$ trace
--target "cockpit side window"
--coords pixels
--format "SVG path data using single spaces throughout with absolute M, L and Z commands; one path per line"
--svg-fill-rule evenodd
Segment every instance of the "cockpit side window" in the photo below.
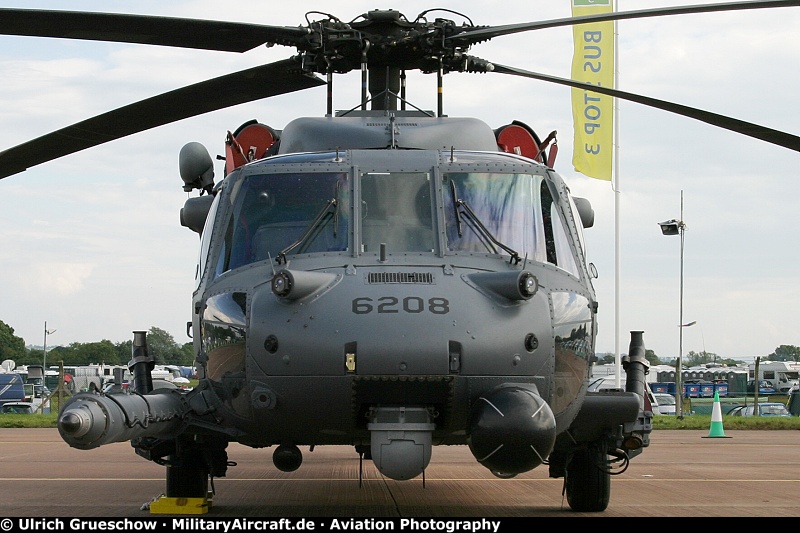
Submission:
M 205 271 L 207 261 L 210 250 L 211 239 L 217 211 L 219 208 L 220 198 L 222 193 L 218 192 L 211 205 L 201 236 L 201 243 L 195 275 L 195 290 L 199 287 L 202 278 Z
M 580 275 L 564 223 L 560 215 L 547 182 L 542 181 L 541 190 L 542 211 L 544 219 L 544 229 L 546 244 L 546 250 L 547 262 L 554 264 L 576 276 Z

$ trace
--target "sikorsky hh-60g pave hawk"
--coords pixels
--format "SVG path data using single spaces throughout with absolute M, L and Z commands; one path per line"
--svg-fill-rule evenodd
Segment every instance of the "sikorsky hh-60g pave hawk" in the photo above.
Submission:
M 800 139 L 793 135 L 681 105 L 505 66 L 467 54 L 472 45 L 508 34 L 595 21 L 798 5 L 798 1 L 763 1 L 651 9 L 491 27 L 473 25 L 468 18 L 446 9 L 425 11 L 412 20 L 396 10 L 372 10 L 346 23 L 332 15 L 311 12 L 320 19 L 295 27 L 102 13 L 0 9 L 1 34 L 98 40 L 240 52 L 267 44 L 297 48 L 293 57 L 186 87 L 103 114 L 0 153 L 0 177 L 127 135 L 228 106 L 329 84 L 326 116 L 298 118 L 279 130 L 252 120 L 226 136 L 225 177 L 216 184 L 212 159 L 202 144 L 186 143 L 178 158 L 185 191 L 199 191 L 181 209 L 181 223 L 201 236 L 191 321 L 200 384 L 191 391 L 153 388 L 145 333 L 135 331 L 131 363 L 135 390 L 124 393 L 78 393 L 65 404 L 58 420 L 59 433 L 70 446 L 88 450 L 111 442 L 131 441 L 138 455 L 166 466 L 166 493 L 149 507 L 153 513 L 181 513 L 189 505 L 208 511 L 213 478 L 227 475 L 229 442 L 273 449 L 274 466 L 289 473 L 302 465 L 301 447 L 346 444 L 390 479 L 407 480 L 424 474 L 436 445 L 467 445 L 477 461 L 499 477 L 511 477 L 546 464 L 550 477 L 563 478 L 568 504 L 575 511 L 603 511 L 609 504 L 611 475 L 648 447 L 652 413 L 644 391 L 647 364 L 641 332 L 632 332 L 624 391 L 588 391 L 595 342 L 597 305 L 581 232 L 594 222 L 589 202 L 575 197 L 554 169 L 557 150 L 554 132 L 542 138 L 522 121 L 494 128 L 475 118 L 443 116 L 440 93 L 436 112 L 422 110 L 405 100 L 405 71 L 417 70 L 441 77 L 450 72 L 488 72 L 526 77 L 595 91 L 691 117 L 800 152 Z M 363 75 L 362 96 L 354 108 L 334 113 L 330 98 L 333 76 L 357 70 Z M 458 16 L 464 23 L 431 16 L 435 11 Z

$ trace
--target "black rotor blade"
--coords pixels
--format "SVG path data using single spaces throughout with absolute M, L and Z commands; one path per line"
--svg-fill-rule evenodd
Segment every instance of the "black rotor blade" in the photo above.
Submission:
M 648 97 L 637 94 L 558 77 L 537 73 L 498 64 L 492 62 L 494 72 L 541 80 L 599 93 L 656 108 L 691 118 L 722 128 L 800 152 L 800 137 L 789 133 L 769 128 L 726 116 L 671 102 Z
M 289 45 L 299 44 L 308 33 L 307 29 L 300 27 L 282 27 L 230 22 L 127 14 L 98 13 L 67 11 L 19 9 L 2 8 L 0 12 L 0 34 L 9 35 L 46 37 L 132 43 L 235 52 L 244 52 L 266 43 Z
M 683 14 L 743 10 L 767 8 L 800 6 L 800 0 L 765 0 L 759 1 L 734 2 L 658 8 L 630 11 L 613 12 L 535 22 L 487 27 L 464 28 L 461 32 L 446 38 L 456 42 L 463 45 L 476 43 L 497 37 L 526 31 L 588 23 Z
M 72 125 L 17 146 L 0 152 L 0 179 L 23 171 L 33 166 L 76 152 L 142 131 L 201 114 L 248 102 L 273 96 L 325 85 L 324 81 L 315 76 L 302 73 L 294 60 L 289 59 L 233 73 L 185 87 L 125 106 Z

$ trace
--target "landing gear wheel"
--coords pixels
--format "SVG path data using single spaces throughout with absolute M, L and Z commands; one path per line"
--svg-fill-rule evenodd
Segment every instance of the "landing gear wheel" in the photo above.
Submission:
M 580 512 L 598 512 L 603 511 L 607 508 L 610 497 L 610 484 L 611 475 L 608 469 L 608 456 L 604 447 L 590 445 L 585 449 L 577 450 L 566 466 L 565 485 L 567 500 L 572 510 Z

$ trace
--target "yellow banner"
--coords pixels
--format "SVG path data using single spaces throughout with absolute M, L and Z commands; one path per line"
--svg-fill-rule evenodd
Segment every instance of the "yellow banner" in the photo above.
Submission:
M 574 142 L 573 165 L 576 171 L 593 178 L 610 181 L 612 176 L 613 132 L 613 101 L 612 97 L 589 91 L 572 88 L 572 103 L 575 138 Z M 614 88 L 614 22 L 604 22 L 573 25 L 574 49 L 571 76 L 573 80 Z M 572 16 L 578 16 L 613 12 L 612 0 L 572 0 Z

